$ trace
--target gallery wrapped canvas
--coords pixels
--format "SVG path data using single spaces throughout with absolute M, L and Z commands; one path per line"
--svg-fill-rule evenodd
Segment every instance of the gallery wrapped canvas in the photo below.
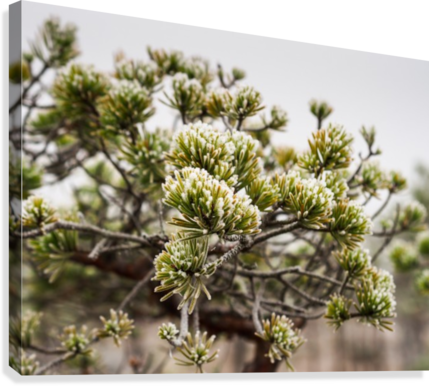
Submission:
M 429 76 L 428 63 L 404 59 L 27 2 L 18 2 L 10 6 L 9 129 L 9 365 L 21 375 L 76 374 L 139 374 L 316 371 L 412 370 L 429 368 L 429 240 L 427 210 L 429 206 L 429 168 L 427 118 Z

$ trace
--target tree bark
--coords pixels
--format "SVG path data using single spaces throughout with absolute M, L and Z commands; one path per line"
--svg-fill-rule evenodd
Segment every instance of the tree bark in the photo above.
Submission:
M 255 349 L 254 358 L 244 366 L 243 372 L 276 372 L 281 362 L 276 360 L 273 364 L 270 360 L 266 355 L 270 347 L 270 343 L 258 338 L 255 342 Z M 295 327 L 299 329 L 303 328 L 305 325 L 305 320 L 301 318 L 296 318 L 294 322 Z
M 263 339 L 258 339 L 255 343 L 255 351 L 253 359 L 244 366 L 243 372 L 256 372 L 254 373 L 263 372 L 275 372 L 277 369 L 280 362 L 278 361 L 271 363 L 270 359 L 266 356 L 265 356 L 269 349 L 271 343 L 261 340 Z

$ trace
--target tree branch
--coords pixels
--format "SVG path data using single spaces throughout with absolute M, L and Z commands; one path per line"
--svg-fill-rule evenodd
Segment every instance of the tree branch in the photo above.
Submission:
M 373 220 L 381 214 L 381 213 L 385 208 L 389 202 L 391 198 L 393 192 L 389 191 L 388 195 L 385 201 L 381 206 L 373 215 L 371 218 Z
M 265 282 L 266 281 L 262 280 L 260 287 L 255 298 L 254 303 L 252 310 L 252 317 L 253 323 L 255 327 L 256 332 L 257 332 L 262 335 L 263 334 L 263 330 L 259 315 L 260 309 L 260 305 L 264 290 L 265 290 Z
M 124 310 L 125 307 L 131 302 L 141 289 L 142 287 L 148 283 L 154 273 L 154 269 L 152 269 L 137 283 L 129 293 L 123 300 L 119 306 L 117 310 Z
M 276 236 L 283 234 L 288 233 L 300 227 L 298 222 L 294 222 L 289 224 L 288 224 L 280 228 L 269 231 L 259 235 L 254 238 L 253 243 L 253 244 L 257 244 L 265 241 Z
M 35 375 L 41 375 L 53 367 L 54 367 L 77 356 L 79 354 L 76 352 L 68 352 L 62 356 L 55 359 L 41 367 L 33 374 Z
M 125 240 L 147 246 L 157 246 L 155 247 L 163 246 L 163 239 L 160 235 L 148 236 L 144 235 L 140 236 L 119 232 L 110 231 L 93 225 L 77 223 L 60 220 L 59 221 L 46 225 L 42 230 L 41 228 L 19 233 L 21 232 L 15 232 L 11 234 L 13 237 L 25 239 L 38 237 L 60 229 L 76 231 L 84 233 L 100 235 L 106 238 L 117 240 Z

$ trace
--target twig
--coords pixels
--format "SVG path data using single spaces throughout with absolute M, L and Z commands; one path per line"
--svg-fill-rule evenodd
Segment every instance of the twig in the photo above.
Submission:
M 172 341 L 169 342 L 175 347 L 181 346 L 188 333 L 189 329 L 189 316 L 188 311 L 189 305 L 189 301 L 187 301 L 183 306 L 181 310 L 180 330 L 178 338 Z
M 48 370 L 55 366 L 74 358 L 75 357 L 81 353 L 79 351 L 75 351 L 73 352 L 67 352 L 62 356 L 59 357 L 55 359 L 41 367 L 33 374 L 36 375 L 41 375 L 45 373 Z M 89 342 L 86 347 L 88 347 L 95 343 L 99 341 L 99 337 L 93 337 Z
M 198 301 L 197 299 L 197 303 L 194 308 L 192 319 L 194 332 L 196 332 L 200 330 L 199 317 L 199 310 L 198 305 Z
M 301 266 L 293 266 L 281 270 L 269 272 L 253 271 L 241 269 L 237 269 L 237 275 L 251 278 L 254 277 L 265 278 L 269 278 L 280 277 L 286 274 L 294 274 L 311 277 L 339 286 L 341 286 L 342 282 L 333 278 L 312 272 L 306 271 L 301 268 Z M 353 287 L 348 284 L 346 288 L 353 289 Z M 222 268 L 229 271 L 230 269 L 226 267 Z
M 272 306 L 276 306 L 282 308 L 290 309 L 299 312 L 305 312 L 304 308 L 293 305 L 292 305 L 278 301 L 266 299 L 261 299 L 261 304 L 264 304 Z M 254 301 L 254 297 L 250 296 L 250 295 L 239 292 L 233 292 L 231 291 L 227 294 L 233 297 L 242 298 L 250 301 Z
M 254 271 L 243 269 L 238 268 L 236 271 L 236 275 L 252 278 L 252 277 L 265 278 L 271 278 L 280 277 L 283 275 L 287 274 L 296 273 L 301 270 L 301 266 L 292 266 L 294 267 L 290 267 L 275 271 L 267 272 L 258 271 Z M 221 268 L 230 272 L 230 268 L 225 267 Z
M 125 245 L 120 245 L 105 247 L 100 250 L 100 254 L 112 252 L 119 252 L 123 251 L 134 250 L 143 248 L 143 246 L 139 245 L 133 245 L 123 244 Z
M 233 128 L 232 127 L 228 122 L 225 116 L 221 116 L 221 118 L 224 124 L 230 133 L 232 133 L 233 132 Z
M 37 346 L 33 344 L 29 345 L 27 348 L 41 353 L 47 355 L 57 355 L 64 354 L 68 351 L 61 349 L 50 349 L 42 347 Z
M 243 123 L 244 122 L 244 118 L 240 117 L 237 120 L 237 122 L 235 128 L 236 131 L 240 131 Z
M 326 301 L 323 300 L 312 296 L 301 290 L 293 284 L 286 280 L 282 278 L 280 278 L 280 280 L 285 286 L 289 288 L 300 296 L 307 300 L 311 303 L 313 303 L 321 305 L 326 305 Z
M 149 281 L 152 276 L 154 272 L 154 269 L 151 269 L 133 288 L 129 293 L 123 300 L 119 306 L 117 311 L 122 310 L 127 306 L 129 302 L 131 302 L 138 293 L 143 286 Z
M 224 79 L 223 76 L 223 70 L 221 65 L 219 64 L 217 65 L 218 69 L 218 77 L 220 82 L 222 86 L 223 87 L 227 89 L 231 88 L 235 83 L 236 82 L 235 79 L 233 79 L 227 84 Z
M 351 276 L 347 273 L 341 286 L 339 290 L 339 293 L 340 295 L 343 294 L 344 290 L 345 290 L 350 277 Z
M 93 179 L 100 185 L 108 185 L 114 189 L 123 192 L 127 192 L 127 189 L 121 187 L 115 186 L 110 183 L 103 180 L 97 175 L 93 173 L 88 169 L 86 168 L 81 160 L 77 159 L 76 161 L 79 166 L 84 170 L 87 175 Z
M 323 122 L 323 118 L 322 118 L 318 116 L 317 119 L 317 129 L 318 131 L 321 130 Z
M 33 374 L 36 375 L 41 375 L 45 373 L 45 372 L 53 367 L 58 365 L 64 362 L 77 356 L 79 354 L 76 352 L 68 352 L 62 356 L 55 359 L 41 367 Z
M 361 161 L 359 165 L 355 171 L 349 178 L 347 181 L 347 183 L 350 187 L 351 182 L 353 182 L 353 181 L 359 173 L 363 165 L 364 161 L 366 161 L 368 159 L 368 155 L 365 159 L 362 158 L 362 154 L 360 153 L 359 152 L 359 156 L 361 160 Z
M 186 125 L 187 123 L 186 111 L 184 110 L 182 109 L 184 108 L 179 108 L 180 117 L 182 124 L 182 125 Z M 165 104 L 165 103 L 161 101 L 161 102 Z M 165 91 L 164 94 L 166 95 Z M 168 107 L 168 104 L 167 105 Z
M 251 240 L 245 236 L 240 236 L 240 240 L 239 243 L 226 253 L 224 254 L 218 259 L 214 262 L 207 263 L 202 267 L 201 271 L 203 272 L 207 269 L 208 269 L 214 265 L 216 269 L 217 268 L 232 258 L 236 257 L 241 251 L 248 247 L 252 244 Z
M 98 242 L 88 256 L 88 258 L 93 259 L 97 259 L 104 246 L 105 246 L 108 241 L 105 237 Z
M 298 228 L 299 227 L 299 223 L 297 222 L 293 222 L 295 223 L 288 224 L 280 228 L 269 231 L 259 235 L 255 237 L 254 241 L 253 239 L 253 244 L 257 244 L 265 241 L 273 237 L 286 233 L 290 232 Z
M 111 201 L 116 205 L 128 216 L 130 220 L 134 225 L 137 231 L 141 233 L 141 227 L 138 218 L 125 207 L 125 204 L 123 204 L 115 197 L 111 195 L 104 189 L 104 190 L 100 188 L 99 191 L 102 196 L 106 196 L 107 199 Z
M 256 295 L 254 303 L 252 310 L 252 317 L 253 323 L 255 327 L 256 332 L 257 332 L 262 335 L 263 334 L 263 330 L 259 315 L 261 299 L 262 299 L 263 293 L 265 289 L 265 281 L 263 280 L 262 279 L 260 287 Z
M 270 307 L 266 305 L 262 305 L 262 309 L 263 308 L 271 312 L 280 313 L 286 316 L 292 318 L 301 318 L 307 320 L 313 320 L 318 319 L 325 315 L 325 311 L 319 312 L 315 314 L 303 314 L 287 312 L 281 311 L 279 312 L 276 308 Z
M 373 156 L 377 155 L 377 152 L 374 152 L 372 148 L 372 146 L 368 146 L 368 153 L 366 157 L 364 158 L 363 159 L 361 153 L 359 153 L 359 158 L 360 156 L 361 161 L 357 169 L 356 170 L 347 181 L 347 183 L 350 187 L 350 184 L 356 177 L 359 173 L 364 163 L 365 162 L 371 158 Z
M 132 185 L 128 179 L 128 178 L 125 172 L 113 159 L 110 154 L 102 137 L 100 137 L 100 141 L 103 153 L 107 158 L 116 170 L 119 172 L 127 186 L 128 191 L 137 201 L 141 200 L 141 197 L 140 197 L 134 193 Z
M 160 237 L 158 236 L 140 236 L 119 232 L 110 231 L 93 225 L 77 223 L 60 220 L 58 221 L 47 225 L 42 229 L 37 229 L 24 232 L 17 232 L 10 234 L 15 237 L 26 239 L 45 235 L 59 229 L 70 230 L 76 231 L 84 233 L 95 234 L 111 239 L 120 240 L 126 240 L 148 246 L 152 246 L 155 239 Z
M 319 242 L 318 242 L 314 252 L 311 257 L 307 264 L 305 266 L 305 270 L 309 270 L 312 265 L 313 265 L 314 261 L 319 253 L 321 249 L 326 238 L 326 236 L 324 233 L 320 238 Z
M 389 191 L 388 195 L 385 201 L 381 206 L 373 215 L 371 218 L 373 220 L 383 211 L 389 202 L 391 198 L 393 192 Z
M 49 105 L 38 105 L 38 104 L 34 102 L 30 104 L 25 102 L 23 102 L 22 105 L 28 108 L 33 108 L 45 110 L 54 109 L 57 107 L 55 104 Z
M 264 131 L 270 128 L 268 125 L 263 126 L 258 128 L 244 128 L 243 131 L 250 132 L 250 133 L 255 132 L 253 133 L 260 132 Z
M 162 199 L 160 199 L 159 202 L 159 219 L 160 231 L 162 235 L 165 235 L 165 232 L 163 220 L 163 206 Z
M 297 219 L 295 217 L 285 220 L 275 220 L 271 221 L 266 224 L 268 226 L 278 226 L 289 225 L 297 222 Z
M 236 272 L 238 265 L 237 259 L 234 259 L 234 266 L 233 271 L 229 279 L 227 284 L 225 286 L 216 288 L 211 292 L 215 293 L 221 293 L 227 291 L 232 287 L 234 280 Z
M 385 248 L 389 245 L 393 238 L 395 234 L 396 228 L 398 224 L 400 211 L 400 206 L 398 203 L 396 210 L 396 214 L 393 227 L 392 232 L 389 237 L 386 238 L 383 242 L 383 243 L 377 251 L 373 256 L 372 258 L 372 262 L 374 262 L 381 254 Z
M 39 81 L 39 80 L 50 66 L 46 63 L 44 63 L 43 67 L 37 75 L 31 79 L 30 83 L 24 88 L 21 96 L 13 103 L 9 109 L 9 114 L 13 111 L 20 105 L 22 100 L 26 97 L 28 93 L 34 84 Z

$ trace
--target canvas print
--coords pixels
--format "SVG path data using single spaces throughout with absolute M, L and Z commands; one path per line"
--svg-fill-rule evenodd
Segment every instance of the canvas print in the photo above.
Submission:
M 9 365 L 21 375 L 84 374 L 137 374 L 429 370 L 429 239 L 427 210 L 429 206 L 429 137 L 427 111 L 429 104 L 429 67 L 427 62 L 34 3 L 20 1 L 10 7 L 9 246 Z

